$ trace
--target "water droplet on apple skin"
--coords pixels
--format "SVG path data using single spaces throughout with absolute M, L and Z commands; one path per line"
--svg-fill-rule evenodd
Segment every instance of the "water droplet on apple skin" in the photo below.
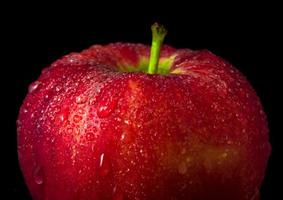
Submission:
M 60 90 L 62 89 L 61 86 L 56 86 L 55 89 L 56 92 L 62 91 Z
M 260 111 L 260 115 L 263 115 L 264 113 L 262 109 Z
M 75 123 L 79 123 L 82 119 L 82 116 L 78 115 L 74 115 L 73 120 Z
M 33 178 L 35 183 L 39 185 L 43 184 L 43 173 L 42 169 L 40 165 L 37 165 L 34 170 L 33 173 Z
M 69 116 L 69 108 L 66 108 L 62 109 L 60 114 L 58 116 L 60 121 L 63 122 L 67 121 L 67 120 Z
M 39 87 L 41 83 L 38 81 L 36 81 L 31 84 L 30 85 L 28 89 L 28 92 L 31 93 L 37 90 Z
M 104 118 L 109 116 L 114 110 L 117 104 L 117 100 L 112 98 L 110 98 L 105 101 L 101 101 L 98 105 L 97 112 L 97 116 L 101 118 Z
M 124 199 L 124 195 L 122 191 L 116 186 L 113 188 L 113 195 L 112 200 L 123 200 Z
M 124 131 L 121 135 L 120 141 L 121 140 L 122 142 L 125 138 L 126 134 Z
M 86 139 L 89 141 L 93 141 L 95 138 L 95 133 L 94 135 L 95 130 L 94 130 L 90 132 L 87 132 L 86 135 Z M 93 127 L 93 129 L 94 129 L 94 128 Z
M 67 131 L 68 134 L 70 134 L 74 131 L 73 130 L 72 128 L 68 128 Z
M 109 174 L 110 170 L 110 163 L 107 156 L 106 157 L 105 153 L 102 153 L 99 158 L 99 175 L 102 177 L 104 177 Z
M 103 163 L 104 159 L 104 154 L 103 152 L 100 156 L 99 168 L 100 167 L 101 167 Z
M 75 101 L 76 101 L 77 104 L 84 104 L 86 101 L 86 97 L 84 96 L 77 96 Z

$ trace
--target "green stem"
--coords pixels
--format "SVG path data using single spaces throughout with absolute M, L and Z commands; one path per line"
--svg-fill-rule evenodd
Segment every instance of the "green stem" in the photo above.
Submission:
M 149 65 L 147 73 L 148 72 L 149 74 L 153 74 L 157 73 L 158 69 L 158 65 L 160 52 L 161 47 L 164 39 L 167 33 L 167 30 L 161 25 L 157 23 L 155 23 L 151 26 L 152 34 L 152 41 L 150 57 Z

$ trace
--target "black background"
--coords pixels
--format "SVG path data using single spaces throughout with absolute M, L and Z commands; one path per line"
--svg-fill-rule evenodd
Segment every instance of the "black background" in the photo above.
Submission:
M 94 44 L 105 44 L 118 41 L 150 44 L 151 40 L 150 25 L 156 21 L 165 25 L 169 32 L 164 42 L 177 48 L 208 49 L 232 63 L 248 78 L 260 97 L 268 117 L 270 132 L 270 139 L 273 149 L 270 159 L 265 180 L 261 190 L 263 200 L 281 199 L 280 185 L 282 164 L 280 162 L 280 145 L 282 137 L 282 129 L 279 125 L 280 115 L 279 116 L 282 89 L 279 76 L 282 63 L 280 63 L 280 26 L 282 22 L 275 5 L 263 3 L 255 3 L 250 5 L 237 3 L 220 4 L 200 2 L 200 6 L 189 2 L 181 4 L 176 2 L 165 3 L 155 6 L 151 3 L 134 2 L 132 5 L 109 2 L 105 5 L 94 3 L 90 5 L 69 3 L 63 6 L 46 4 L 25 3 L 21 5 L 16 3 L 7 7 L 8 11 L 4 18 L 2 33 L 4 33 L 2 47 L 5 62 L 1 68 L 2 94 L 0 99 L 4 101 L 2 111 L 3 111 L 1 148 L 2 162 L 1 179 L 4 199 L 31 199 L 24 183 L 18 164 L 16 148 L 16 121 L 19 108 L 27 92 L 28 85 L 38 77 L 42 69 L 60 57 L 74 51 L 80 51 Z

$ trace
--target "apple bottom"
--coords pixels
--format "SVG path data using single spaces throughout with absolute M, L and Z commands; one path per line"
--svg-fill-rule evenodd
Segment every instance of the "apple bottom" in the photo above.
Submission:
M 92 150 L 87 146 L 79 144 L 71 145 L 73 141 L 68 141 L 57 138 L 53 142 L 54 148 L 48 150 L 46 142 L 42 147 L 42 153 L 45 157 L 37 158 L 37 163 L 33 167 L 35 169 L 28 183 L 33 195 L 34 199 L 113 199 L 117 200 L 128 199 L 190 199 L 194 200 L 203 199 L 226 199 L 237 200 L 246 199 L 251 200 L 246 196 L 254 196 L 253 199 L 259 199 L 257 188 L 250 188 L 251 181 L 257 182 L 256 175 L 249 163 L 248 158 L 243 150 L 239 146 L 227 145 L 218 145 L 204 144 L 200 145 L 196 138 L 190 138 L 188 142 L 178 143 L 174 144 L 172 138 L 163 139 L 157 138 L 150 142 L 146 141 L 130 142 L 135 139 L 121 134 L 119 137 L 124 139 L 124 144 L 107 144 L 103 147 L 98 145 L 94 145 Z M 50 165 L 46 165 L 47 160 L 52 159 L 55 161 Z M 74 161 L 73 159 L 74 153 L 80 156 Z M 96 153 L 92 152 L 95 149 L 101 149 Z M 252 190 L 255 194 L 248 193 Z M 49 166 L 48 169 L 42 166 Z M 30 171 L 30 168 L 23 170 Z M 43 165 L 39 165 L 40 161 Z

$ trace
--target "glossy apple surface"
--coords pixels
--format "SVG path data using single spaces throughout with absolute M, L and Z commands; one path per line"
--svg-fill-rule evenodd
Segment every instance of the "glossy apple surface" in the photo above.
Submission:
M 55 62 L 43 71 L 38 80 L 30 85 L 28 94 L 20 110 L 18 121 L 18 152 L 21 168 L 32 196 L 36 200 L 192 200 L 204 200 L 208 199 L 227 200 L 259 200 L 259 189 L 263 179 L 268 158 L 271 149 L 268 140 L 268 130 L 266 118 L 257 95 L 243 75 L 227 62 L 206 50 L 196 51 L 185 49 L 178 50 L 168 46 L 163 47 L 160 55 L 158 71 L 155 75 L 145 73 L 149 61 L 150 47 L 140 44 L 131 44 L 116 43 L 103 46 L 96 45 L 80 53 L 70 54 Z

